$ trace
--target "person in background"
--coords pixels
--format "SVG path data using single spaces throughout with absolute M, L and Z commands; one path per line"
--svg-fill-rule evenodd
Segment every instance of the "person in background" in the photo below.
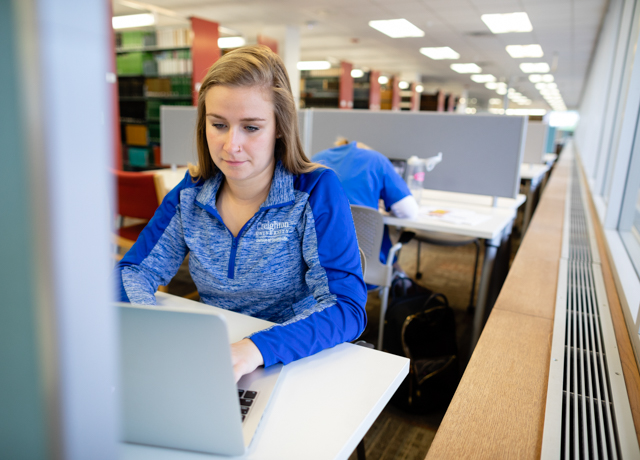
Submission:
M 366 325 L 365 303 L 367 295 L 362 273 L 355 229 L 347 198 L 335 172 L 307 160 L 299 138 L 295 104 L 286 70 L 280 58 L 267 47 L 258 45 L 240 48 L 227 53 L 210 68 L 199 89 L 196 132 L 199 164 L 187 173 L 181 183 L 166 196 L 155 215 L 116 268 L 117 297 L 122 301 L 143 304 L 156 304 L 155 293 L 159 285 L 167 285 L 189 252 L 189 269 L 203 303 L 277 323 L 273 326 L 231 345 L 236 380 L 261 365 L 284 364 L 359 337 Z
M 418 205 L 402 177 L 397 173 L 389 159 L 380 153 L 359 142 L 349 142 L 343 138 L 339 138 L 336 142 L 336 147 L 322 151 L 313 156 L 313 161 L 324 165 L 334 170 L 340 179 L 350 204 L 365 206 L 378 210 L 379 206 L 379 200 L 383 200 L 385 209 L 396 217 L 410 219 L 416 217 L 418 210 Z M 386 264 L 388 251 L 392 246 L 387 227 L 385 227 L 380 256 L 380 261 Z M 394 268 L 401 273 L 400 268 L 396 263 Z

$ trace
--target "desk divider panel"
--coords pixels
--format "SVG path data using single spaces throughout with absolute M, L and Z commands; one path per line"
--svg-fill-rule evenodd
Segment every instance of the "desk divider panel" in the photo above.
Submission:
M 332 147 L 337 137 L 342 136 L 351 141 L 363 142 L 389 158 L 406 159 L 413 155 L 423 159 L 443 152 L 443 160 L 425 178 L 425 188 L 445 191 L 515 198 L 518 192 L 520 183 L 520 166 L 523 157 L 527 117 L 495 115 L 468 115 L 447 113 L 346 111 L 326 109 L 308 109 L 300 111 L 305 120 L 305 134 L 304 143 L 308 157 Z
M 162 163 L 185 166 L 189 163 L 198 164 L 196 136 L 197 106 L 161 106 L 160 111 L 161 153 Z
M 523 163 L 542 164 L 544 155 L 546 152 L 547 137 L 549 129 L 549 125 L 541 121 L 528 121 L 527 128 L 525 148 Z

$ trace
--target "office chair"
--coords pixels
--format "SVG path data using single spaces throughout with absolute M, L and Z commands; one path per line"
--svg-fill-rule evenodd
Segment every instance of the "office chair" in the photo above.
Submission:
M 467 308 L 468 312 L 472 312 L 474 308 L 474 301 L 477 272 L 480 250 L 480 243 L 478 238 L 459 235 L 455 235 L 432 231 L 424 231 L 416 230 L 414 238 L 418 243 L 416 272 L 415 279 L 422 279 L 422 274 L 420 271 L 420 255 L 421 243 L 425 243 L 438 246 L 445 246 L 454 247 L 467 245 L 473 243 L 476 247 L 476 252 L 472 286 L 470 300 L 469 304 Z
M 396 254 L 401 249 L 402 245 L 407 243 L 414 234 L 410 232 L 403 232 L 399 240 L 389 251 L 386 264 L 380 263 L 380 257 L 384 228 L 383 216 L 378 211 L 371 208 L 357 205 L 350 205 L 355 225 L 359 248 L 364 257 L 363 269 L 364 281 L 368 284 L 378 286 L 381 300 L 378 339 L 378 349 L 383 350 L 384 321 L 388 303 L 389 292 L 393 277 L 393 265 Z

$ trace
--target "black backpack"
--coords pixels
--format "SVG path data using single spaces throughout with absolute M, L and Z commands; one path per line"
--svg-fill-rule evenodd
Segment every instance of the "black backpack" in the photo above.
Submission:
M 396 278 L 391 286 L 390 303 L 385 318 L 384 343 L 385 351 L 410 358 L 410 373 L 405 379 L 391 400 L 393 404 L 402 409 L 414 413 L 425 413 L 448 406 L 459 381 L 459 370 L 455 320 L 453 310 L 449 307 L 447 298 L 443 294 L 435 293 L 418 285 L 409 278 Z

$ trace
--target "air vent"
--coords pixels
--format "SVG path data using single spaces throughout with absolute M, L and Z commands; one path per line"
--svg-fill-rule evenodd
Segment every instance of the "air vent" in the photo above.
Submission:
M 563 243 L 563 256 L 560 265 L 545 419 L 542 449 L 542 459 L 636 459 L 640 456 L 619 356 L 591 222 L 576 164 L 568 186 Z

